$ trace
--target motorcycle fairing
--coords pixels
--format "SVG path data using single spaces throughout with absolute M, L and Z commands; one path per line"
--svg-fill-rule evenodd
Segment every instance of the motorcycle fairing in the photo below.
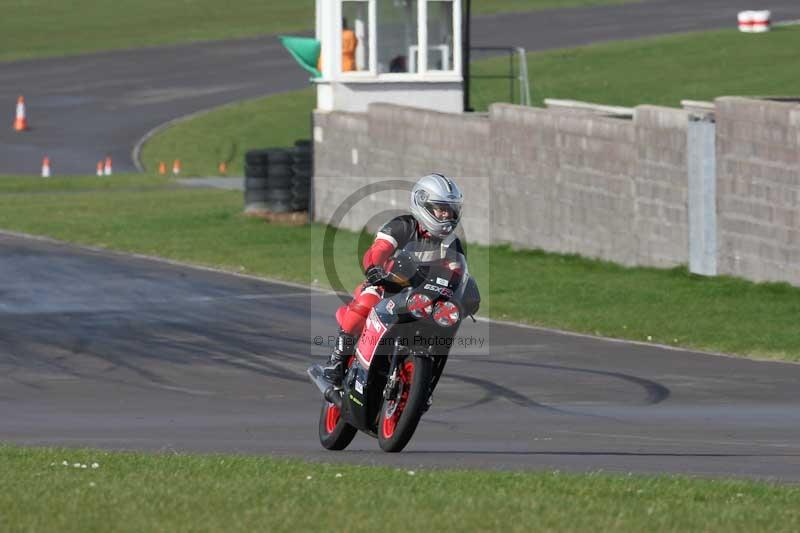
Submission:
M 388 330 L 387 326 L 380 319 L 374 307 L 369 314 L 362 333 L 359 339 L 356 350 L 356 354 L 359 361 L 365 368 L 369 368 L 377 349 Z
M 362 366 L 359 360 L 356 360 L 346 374 L 343 386 L 342 417 L 352 425 L 362 430 L 370 428 L 370 398 L 368 398 L 369 389 L 367 384 L 368 378 L 368 370 Z

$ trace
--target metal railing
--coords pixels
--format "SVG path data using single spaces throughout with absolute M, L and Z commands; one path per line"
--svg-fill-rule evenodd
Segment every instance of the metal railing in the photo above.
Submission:
M 525 49 L 520 47 L 483 46 L 485 47 L 469 47 L 471 58 L 473 52 L 477 52 L 479 57 L 490 57 L 500 55 L 501 53 L 508 54 L 508 74 L 472 74 L 470 70 L 466 79 L 464 88 L 466 92 L 465 111 L 470 111 L 470 98 L 471 80 L 476 79 L 489 79 L 508 80 L 509 102 L 527 106 L 531 106 L 531 90 Z

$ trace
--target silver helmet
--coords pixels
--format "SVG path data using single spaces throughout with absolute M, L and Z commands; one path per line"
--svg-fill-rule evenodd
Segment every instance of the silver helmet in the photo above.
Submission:
M 453 233 L 460 220 L 463 201 L 463 195 L 459 188 L 452 180 L 441 174 L 431 174 L 421 178 L 415 185 L 411 192 L 411 212 L 422 228 L 436 238 L 443 239 Z

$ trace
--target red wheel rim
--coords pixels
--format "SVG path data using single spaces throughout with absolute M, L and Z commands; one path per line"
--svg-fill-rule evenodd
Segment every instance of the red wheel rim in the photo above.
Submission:
M 335 404 L 329 403 L 327 406 L 325 424 L 326 432 L 330 434 L 334 431 L 341 417 L 341 413 L 339 408 Z M 355 361 L 355 356 L 351 356 L 348 360 L 347 365 L 349 369 Z
M 327 433 L 332 433 L 335 429 L 340 419 L 340 409 L 336 405 L 332 404 L 328 404 L 328 407 L 326 413 L 325 425 Z
M 396 430 L 397 424 L 403 412 L 407 402 L 414 371 L 414 363 L 412 359 L 404 363 L 399 369 L 399 379 L 402 387 L 397 407 L 391 417 L 383 416 L 382 433 L 384 438 L 391 438 Z

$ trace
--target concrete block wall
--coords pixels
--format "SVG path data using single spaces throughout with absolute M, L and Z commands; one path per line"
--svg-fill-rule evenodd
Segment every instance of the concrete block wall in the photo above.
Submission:
M 639 108 L 633 121 L 590 113 L 577 113 L 500 104 L 493 105 L 488 116 L 447 114 L 386 104 L 373 104 L 367 114 L 317 113 L 314 121 L 324 140 L 316 144 L 316 218 L 328 221 L 333 210 L 346 196 L 344 190 L 353 191 L 380 178 L 405 177 L 414 178 L 436 170 L 459 178 L 467 199 L 463 225 L 468 240 L 484 244 L 507 242 L 515 246 L 591 256 L 627 264 L 669 266 L 686 262 L 686 196 L 685 161 L 686 137 L 685 112 L 652 106 Z M 339 225 L 359 230 L 376 210 L 402 209 L 409 201 L 402 193 L 385 192 L 356 209 Z M 647 227 L 648 234 L 643 236 L 640 227 Z M 353 149 L 359 154 L 354 164 Z
M 796 102 L 785 102 L 729 97 L 716 99 L 717 143 L 718 258 L 719 272 L 759 281 L 786 281 L 800 285 L 800 105 Z
M 494 105 L 490 112 L 494 157 L 491 176 L 494 183 L 493 210 L 498 218 L 495 222 L 497 239 L 525 248 L 538 248 L 567 253 L 575 253 L 633 264 L 636 256 L 631 239 L 633 211 L 631 176 L 635 175 L 637 164 L 634 127 L 631 121 L 588 114 L 568 113 L 506 105 Z
M 372 104 L 368 114 L 334 113 L 315 113 L 315 128 L 321 134 L 322 142 L 315 142 L 315 218 L 328 222 L 334 211 L 350 193 L 375 182 L 377 178 L 397 178 L 409 180 L 435 171 L 458 177 L 466 196 L 473 199 L 489 198 L 490 184 L 487 178 L 491 152 L 489 148 L 489 123 L 485 117 L 440 113 L 386 104 Z M 340 226 L 359 231 L 366 224 L 372 232 L 376 230 L 375 212 L 407 211 L 409 196 L 406 191 L 394 189 L 374 194 L 364 203 L 350 210 Z M 463 228 L 469 242 L 491 243 L 491 212 L 488 202 L 470 201 L 464 213 Z M 353 149 L 357 151 L 358 164 L 353 164 Z
M 687 136 L 689 112 L 679 109 L 643 105 L 635 109 L 636 146 L 639 165 L 633 176 L 633 201 L 636 248 L 635 264 L 667 267 L 688 263 L 688 207 Z
M 486 244 L 509 243 L 517 247 L 586 255 L 630 265 L 669 267 L 689 262 L 689 240 L 687 135 L 690 111 L 646 105 L 636 107 L 632 119 L 615 118 L 592 112 L 575 112 L 495 104 L 487 115 L 459 115 L 374 103 L 366 114 L 315 112 L 315 187 L 317 220 L 328 221 L 347 195 L 382 178 L 404 177 L 411 180 L 435 170 L 458 177 L 467 197 L 464 226 L 468 241 Z M 717 234 L 719 272 L 759 280 L 781 280 L 800 285 L 800 106 L 796 103 L 720 97 L 716 102 Z M 379 211 L 406 210 L 409 196 L 403 191 L 387 191 L 357 205 L 339 225 L 359 231 Z
M 362 176 L 368 175 L 369 170 L 367 158 L 369 154 L 368 125 L 366 114 L 339 112 L 315 114 L 314 129 L 314 162 L 315 174 L 321 178 L 316 181 L 314 188 L 314 201 L 315 219 L 331 223 L 337 208 L 344 204 L 349 195 L 359 188 L 363 180 Z M 357 210 L 345 213 L 345 219 L 335 221 L 344 227 L 357 230 L 364 226 Z

